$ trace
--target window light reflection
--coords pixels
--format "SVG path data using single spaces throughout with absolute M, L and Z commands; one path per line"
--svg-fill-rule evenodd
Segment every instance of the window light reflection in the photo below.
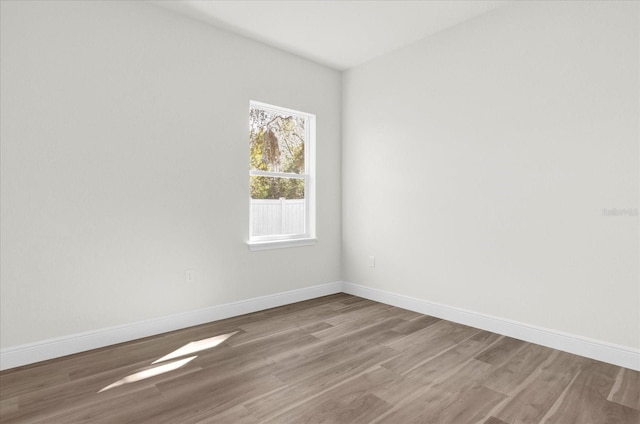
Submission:
M 153 362 L 152 364 L 154 364 L 179 357 L 215 347 L 237 333 L 238 331 L 205 339 L 197 341 L 191 342 Z
M 127 384 L 139 381 L 159 375 L 168 372 L 178 369 L 197 357 L 196 355 L 191 357 L 168 363 L 132 374 L 105 387 L 98 392 L 98 394 L 107 390 Z
M 121 379 L 112 384 L 105 387 L 97 393 L 100 393 L 110 389 L 149 378 L 175 370 L 185 365 L 197 357 L 198 355 L 167 363 L 135 373 Z M 219 345 L 232 336 L 238 333 L 238 331 L 221 335 L 197 341 L 191 342 L 153 362 L 152 365 L 204 350 L 212 348 Z

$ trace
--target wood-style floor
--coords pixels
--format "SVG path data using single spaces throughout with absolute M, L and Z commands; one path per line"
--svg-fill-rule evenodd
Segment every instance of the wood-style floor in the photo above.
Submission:
M 638 372 L 344 294 L 337 294 L 28 366 L 0 373 L 0 423 L 363 423 L 500 424 L 531 423 L 586 424 L 640 423 L 640 373 Z M 162 357 L 187 345 L 170 359 Z

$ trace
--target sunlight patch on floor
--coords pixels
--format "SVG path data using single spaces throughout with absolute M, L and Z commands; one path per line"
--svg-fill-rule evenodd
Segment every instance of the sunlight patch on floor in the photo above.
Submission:
M 179 357 L 215 347 L 237 333 L 237 332 L 230 333 L 209 338 L 197 341 L 191 342 L 153 362 L 152 364 L 154 364 Z
M 153 377 L 162 374 L 173 371 L 187 364 L 198 356 L 196 355 L 183 359 L 167 363 L 151 368 L 137 372 L 121 379 L 105 387 L 97 392 L 99 393 L 121 386 Z M 191 342 L 151 363 L 152 365 L 212 348 L 217 346 L 225 341 L 234 335 L 239 331 L 225 334 L 209 338 Z
M 143 380 L 178 369 L 197 357 L 197 356 L 187 358 L 168 363 L 145 370 L 132 374 L 109 385 L 100 390 L 98 393 L 127 384 Z

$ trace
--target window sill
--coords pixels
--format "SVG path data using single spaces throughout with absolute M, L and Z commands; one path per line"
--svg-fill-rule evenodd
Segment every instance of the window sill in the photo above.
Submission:
M 306 246 L 314 245 L 318 240 L 315 238 L 304 238 L 300 239 L 278 240 L 255 242 L 257 241 L 248 241 L 247 243 L 250 251 L 255 251 L 275 249 L 295 247 Z

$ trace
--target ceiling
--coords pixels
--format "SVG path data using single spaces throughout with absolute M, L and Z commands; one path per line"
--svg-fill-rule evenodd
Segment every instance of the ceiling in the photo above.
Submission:
M 156 5 L 298 55 L 339 70 L 345 70 L 392 51 L 509 3 L 509 0 L 398 0 L 394 1 L 310 0 L 284 1 L 262 0 L 150 0 Z

